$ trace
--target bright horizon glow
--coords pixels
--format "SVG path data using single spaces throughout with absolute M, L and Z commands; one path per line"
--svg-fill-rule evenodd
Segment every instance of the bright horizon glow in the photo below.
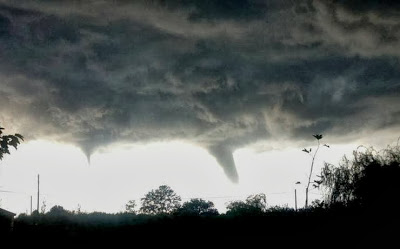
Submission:
M 294 188 L 297 187 L 298 199 L 298 208 L 304 205 L 305 185 L 310 165 L 310 158 L 298 148 L 291 148 L 258 153 L 250 148 L 238 149 L 233 153 L 239 176 L 239 184 L 232 184 L 214 158 L 204 149 L 195 145 L 178 141 L 128 145 L 117 145 L 101 149 L 92 155 L 90 165 L 81 150 L 75 146 L 41 140 L 37 140 L 24 143 L 10 155 L 6 155 L 0 166 L 0 190 L 9 192 L 0 192 L 2 207 L 16 213 L 30 212 L 30 196 L 33 196 L 33 211 L 36 207 L 37 174 L 40 174 L 40 207 L 45 199 L 47 212 L 53 205 L 60 205 L 69 210 L 75 210 L 80 206 L 82 211 L 88 212 L 97 211 L 113 213 L 124 211 L 125 204 L 130 200 L 135 200 L 140 207 L 140 199 L 150 190 L 164 184 L 171 186 L 184 202 L 192 198 L 202 198 L 214 202 L 220 212 L 225 212 L 226 203 L 233 200 L 244 200 L 249 194 L 266 193 L 269 206 L 277 205 L 294 207 Z M 343 155 L 351 153 L 357 145 L 348 145 L 332 145 L 330 150 L 321 149 L 316 159 L 314 175 L 318 173 L 324 161 L 337 164 Z M 310 201 L 320 196 L 317 190 L 311 190 Z M 296 181 L 301 181 L 303 185 L 294 186 Z

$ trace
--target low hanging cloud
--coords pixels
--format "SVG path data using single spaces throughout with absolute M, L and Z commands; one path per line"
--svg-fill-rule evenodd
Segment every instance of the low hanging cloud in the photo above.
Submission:
M 146 142 L 178 139 L 190 141 L 208 149 L 232 181 L 238 180 L 232 153 L 236 149 L 260 141 L 272 141 L 283 137 L 294 141 L 304 139 L 315 133 L 326 133 L 341 137 L 363 130 L 398 129 L 400 117 L 400 62 L 400 44 L 399 5 L 391 1 L 381 4 L 370 1 L 365 6 L 357 1 L 266 1 L 256 0 L 210 1 L 12 1 L 0 0 L 0 122 L 10 124 L 29 138 L 46 138 L 76 144 L 89 156 L 99 147 L 118 142 Z M 391 10 L 389 16 L 382 13 L 387 9 Z

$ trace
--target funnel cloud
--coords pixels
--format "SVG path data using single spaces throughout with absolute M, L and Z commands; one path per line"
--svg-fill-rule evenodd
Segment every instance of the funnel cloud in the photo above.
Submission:
M 232 150 L 231 150 L 223 145 L 215 145 L 217 146 L 212 146 L 209 150 L 210 154 L 214 156 L 217 160 L 217 161 L 223 168 L 225 173 L 229 179 L 233 182 L 237 183 L 239 179 L 234 160 L 232 153 Z
M 400 11 L 397 1 L 358 1 L 286 0 L 184 1 L 62 1 L 22 1 L 0 0 L 0 123 L 12 127 L 29 139 L 50 139 L 78 145 L 88 157 L 100 147 L 118 143 L 128 143 L 179 140 L 191 142 L 208 149 L 233 183 L 239 180 L 232 153 L 237 149 L 259 142 L 269 143 L 276 140 L 299 141 L 309 139 L 310 134 L 322 133 L 336 139 L 383 130 L 399 131 L 400 115 Z

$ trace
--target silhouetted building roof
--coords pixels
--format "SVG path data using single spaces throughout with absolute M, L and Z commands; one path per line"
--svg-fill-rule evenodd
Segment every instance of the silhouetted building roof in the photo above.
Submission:
M 10 218 L 10 219 L 14 217 L 16 214 L 1 208 L 0 209 L 0 216 Z
M 12 232 L 14 223 L 14 217 L 16 214 L 1 208 L 0 209 L 0 233 L 4 235 L 5 233 L 6 235 Z

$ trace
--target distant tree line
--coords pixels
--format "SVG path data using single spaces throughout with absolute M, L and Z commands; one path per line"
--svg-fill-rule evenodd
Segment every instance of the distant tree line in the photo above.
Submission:
M 163 185 L 157 188 L 159 189 L 152 190 L 146 194 L 144 198 L 141 199 L 141 206 L 138 212 L 139 214 L 152 215 L 167 215 L 169 214 L 181 216 L 215 216 L 220 214 L 215 207 L 213 202 L 198 198 L 194 198 L 181 204 L 181 197 L 176 194 L 168 185 Z M 255 215 L 266 211 L 267 203 L 265 194 L 250 195 L 245 201 L 233 201 L 227 204 L 227 214 L 231 215 L 234 214 L 251 214 Z M 130 200 L 126 205 L 126 213 L 136 214 L 136 203 L 134 200 Z

